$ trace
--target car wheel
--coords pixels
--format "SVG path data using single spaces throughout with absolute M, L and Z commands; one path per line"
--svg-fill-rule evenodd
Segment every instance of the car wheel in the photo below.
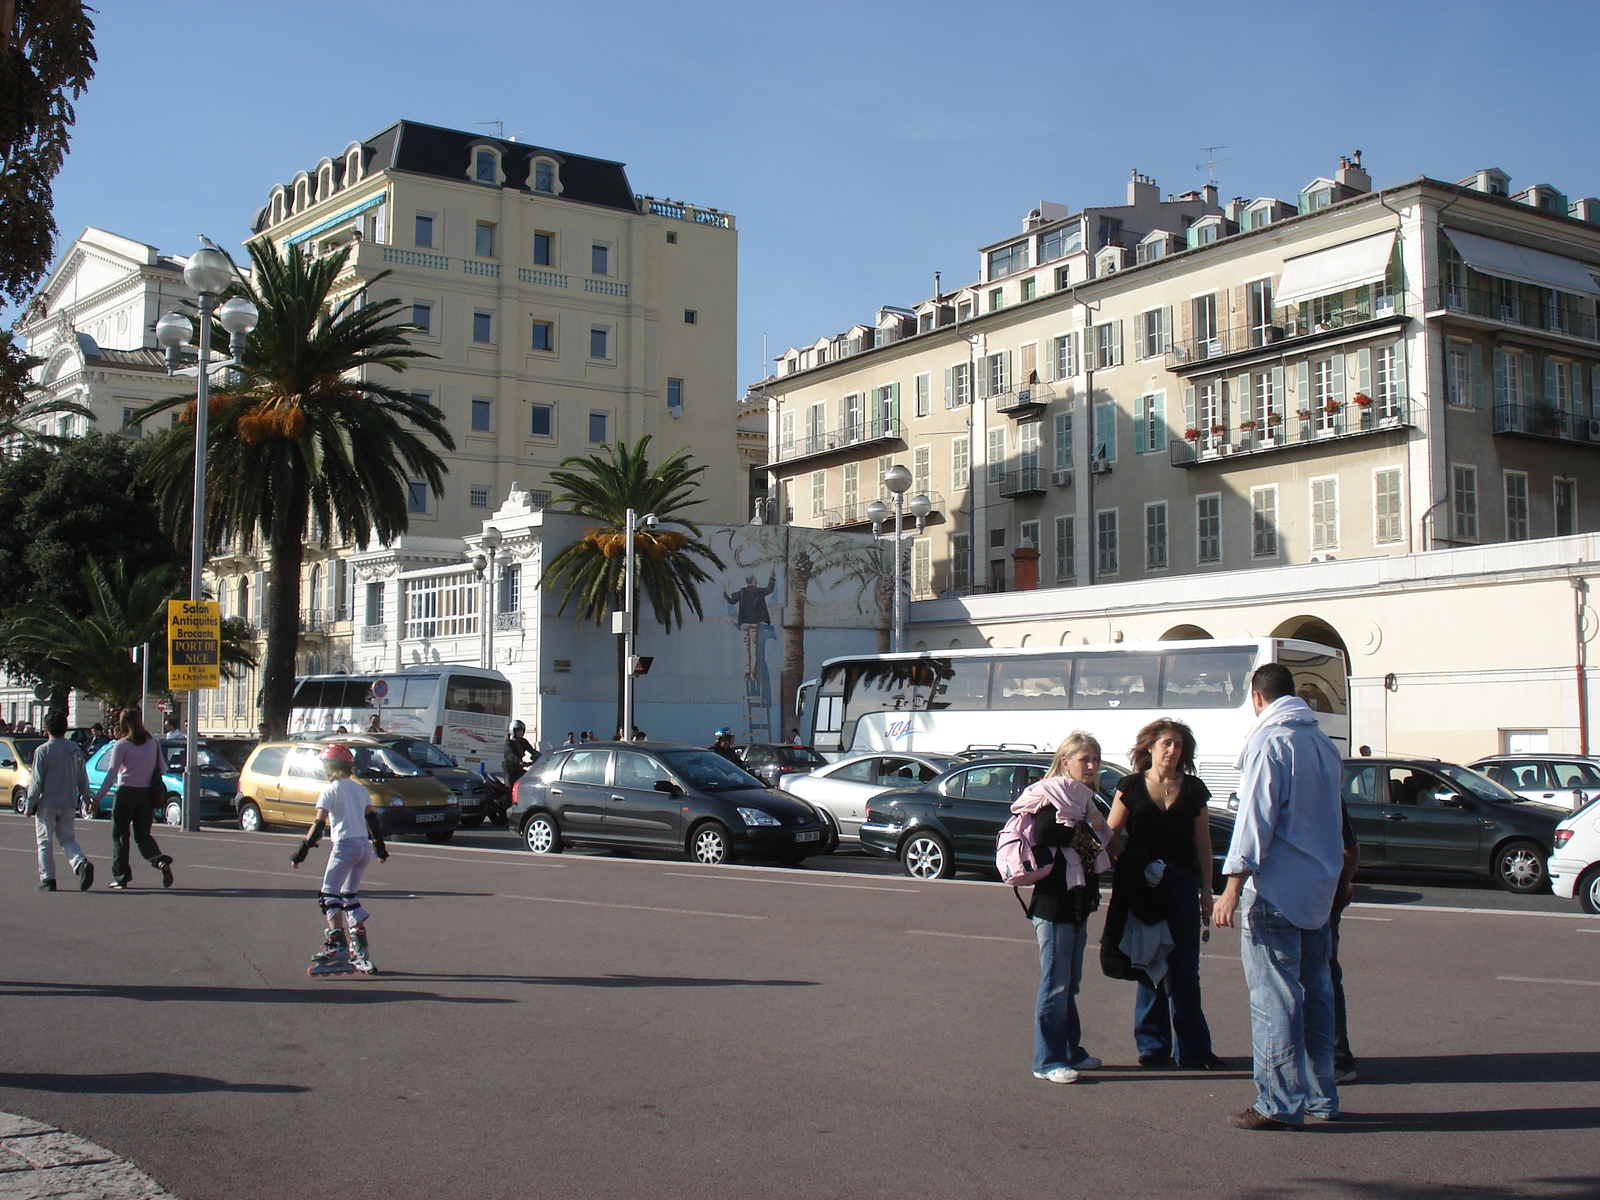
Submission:
M 690 837 L 688 854 L 692 861 L 705 865 L 718 865 L 727 863 L 731 857 L 731 847 L 727 830 L 719 822 L 709 821 L 693 829 Z
M 831 854 L 837 851 L 840 845 L 840 837 L 838 825 L 831 813 L 818 809 L 819 813 L 822 817 L 826 828 L 823 835 L 821 849 L 816 853 L 825 854 Z
M 908 875 L 921 879 L 935 879 L 950 878 L 954 873 L 954 862 L 948 845 L 942 837 L 934 833 L 918 832 L 908 838 L 902 846 L 900 857 L 902 865 Z
M 13 789 L 12 800 L 12 806 L 15 813 L 22 816 L 25 812 L 26 806 L 26 791 L 21 786 Z
M 1514 893 L 1525 894 L 1541 890 L 1548 882 L 1545 866 L 1545 853 L 1537 843 L 1525 839 L 1507 843 L 1495 852 L 1492 869 L 1494 878 L 1501 888 Z
M 480 826 L 484 823 L 485 817 L 481 815 L 461 818 L 461 824 L 463 828 L 474 828 Z
M 562 852 L 562 841 L 559 829 L 554 817 L 546 813 L 535 813 L 523 828 L 523 841 L 528 850 L 536 854 L 553 854 Z
M 183 819 L 181 798 L 174 795 L 169 794 L 164 811 L 164 820 L 167 825 L 177 828 L 182 826 Z
M 1593 914 L 1600 914 L 1600 864 L 1588 869 L 1580 878 L 1575 893 L 1578 902 L 1583 911 Z
M 436 843 L 447 843 L 454 837 L 455 830 L 444 830 L 442 831 L 430 831 L 425 834 L 426 840 Z
M 245 801 L 240 804 L 238 819 L 240 829 L 247 833 L 256 833 L 266 830 L 267 826 L 258 807 L 253 802 Z

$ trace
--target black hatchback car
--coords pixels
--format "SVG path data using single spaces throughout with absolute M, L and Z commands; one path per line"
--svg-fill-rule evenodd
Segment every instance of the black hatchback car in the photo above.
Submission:
M 1443 869 L 1489 875 L 1503 889 L 1517 893 L 1539 892 L 1549 885 L 1545 862 L 1553 851 L 1556 824 L 1571 814 L 1570 808 L 1530 801 L 1474 770 L 1437 760 L 1362 757 L 1344 760 L 1342 797 L 1362 853 L 1362 867 Z
M 702 864 L 720 864 L 742 856 L 794 863 L 826 847 L 827 823 L 810 805 L 771 788 L 722 756 L 696 746 L 650 743 L 589 743 L 562 749 L 543 760 L 517 782 L 508 820 L 529 850 L 538 854 L 558 853 L 567 843 L 677 851 Z
M 807 773 L 828 765 L 828 760 L 814 749 L 787 744 L 751 743 L 734 747 L 745 769 L 769 786 L 776 788 L 784 775 Z

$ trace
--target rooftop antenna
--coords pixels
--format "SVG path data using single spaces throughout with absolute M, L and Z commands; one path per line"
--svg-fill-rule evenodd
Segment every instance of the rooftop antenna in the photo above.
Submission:
M 934 275 L 935 286 L 934 297 L 936 301 L 941 297 L 941 272 L 935 270 Z
M 503 139 L 505 135 L 504 131 L 505 127 L 503 120 L 478 121 L 477 124 L 486 126 L 491 125 L 497 127 L 497 136 Z
M 1207 185 L 1214 187 L 1216 183 L 1214 167 L 1232 159 L 1216 159 L 1215 152 L 1229 147 L 1225 146 L 1209 146 L 1201 148 L 1203 154 L 1207 156 L 1204 162 L 1196 164 L 1195 170 L 1206 170 L 1208 175 Z

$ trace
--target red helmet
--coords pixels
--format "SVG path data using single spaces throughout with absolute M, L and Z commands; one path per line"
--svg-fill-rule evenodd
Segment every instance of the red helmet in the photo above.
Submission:
M 349 746 L 342 744 L 331 744 L 326 747 L 322 753 L 321 758 L 324 762 L 338 762 L 352 767 L 355 761 L 353 752 Z

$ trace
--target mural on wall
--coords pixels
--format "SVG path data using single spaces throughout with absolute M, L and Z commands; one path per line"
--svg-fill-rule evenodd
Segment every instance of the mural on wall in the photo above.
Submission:
M 878 629 L 879 650 L 886 650 L 892 578 L 888 556 L 881 545 L 867 535 L 787 526 L 750 525 L 718 528 L 709 538 L 728 564 L 722 580 L 722 598 L 728 606 L 727 619 L 742 641 L 744 672 L 743 739 L 757 741 L 786 737 L 794 722 L 785 727 L 781 714 L 792 714 L 806 668 L 805 639 L 806 629 Z M 777 693 L 773 694 L 770 656 L 775 642 L 779 656 Z M 781 635 L 774 629 L 769 602 L 781 612 Z

